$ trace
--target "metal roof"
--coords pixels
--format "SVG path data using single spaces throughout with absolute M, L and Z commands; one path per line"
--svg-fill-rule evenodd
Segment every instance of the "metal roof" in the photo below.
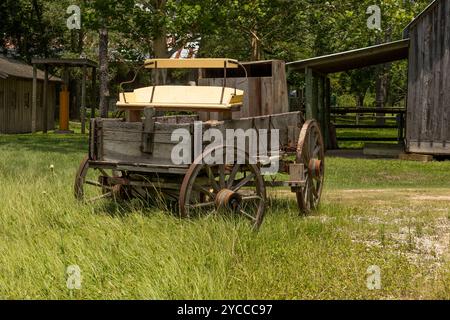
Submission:
M 409 44 L 409 39 L 402 40 L 369 47 L 318 57 L 294 62 L 287 63 L 288 70 L 297 71 L 307 68 L 311 68 L 317 71 L 325 74 L 346 71 L 389 62 L 406 59 L 408 58 Z
M 82 67 L 83 66 L 97 68 L 98 66 L 96 62 L 88 59 L 75 59 L 53 58 L 35 58 L 33 59 L 32 60 L 32 64 L 40 64 L 44 65 L 45 64 L 57 66 Z
M 0 55 L 0 78 L 5 79 L 11 76 L 12 77 L 22 78 L 29 79 L 33 79 L 33 67 L 23 62 L 5 57 Z M 40 80 L 44 80 L 45 75 L 42 70 L 37 70 L 37 78 Z M 62 80 L 60 78 L 50 75 L 49 76 L 49 81 L 61 82 Z

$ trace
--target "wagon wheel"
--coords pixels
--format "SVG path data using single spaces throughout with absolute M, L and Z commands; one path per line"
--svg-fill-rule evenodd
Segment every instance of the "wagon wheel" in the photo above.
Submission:
M 214 154 L 223 153 L 225 159 L 226 152 L 233 152 L 235 155 L 234 159 L 237 159 L 237 150 L 233 147 L 225 147 L 221 146 L 208 150 L 191 165 L 183 181 L 180 192 L 179 205 L 179 209 L 181 217 L 190 217 L 194 215 L 212 213 L 218 210 L 222 210 L 242 216 L 250 220 L 254 228 L 258 229 L 263 221 L 266 203 L 266 192 L 265 183 L 258 166 L 250 163 L 248 154 L 245 153 L 245 164 L 239 164 L 236 160 L 231 163 L 210 165 L 204 164 L 203 159 Z
M 323 140 L 319 124 L 314 120 L 309 120 L 304 125 L 301 131 L 297 149 L 297 157 L 296 162 L 299 163 L 304 164 L 306 173 L 306 185 L 297 192 L 297 200 L 301 215 L 302 214 L 308 214 L 317 209 L 320 203 L 324 181 L 325 159 L 325 153 Z
M 76 174 L 74 188 L 75 198 L 80 201 L 90 202 L 94 202 L 98 200 L 109 198 L 116 198 L 121 197 L 122 191 L 122 185 L 107 185 L 105 181 L 108 177 L 118 177 L 118 172 L 111 170 L 107 170 L 95 168 L 90 168 L 89 163 L 89 158 L 86 156 L 82 161 Z

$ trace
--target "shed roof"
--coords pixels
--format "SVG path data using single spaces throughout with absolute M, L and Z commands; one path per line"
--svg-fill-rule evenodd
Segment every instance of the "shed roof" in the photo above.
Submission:
M 287 66 L 290 70 L 301 70 L 307 68 L 311 68 L 317 71 L 325 74 L 345 71 L 394 61 L 408 59 L 409 39 L 397 41 L 383 44 L 339 53 L 288 63 Z
M 88 67 L 97 68 L 98 66 L 96 62 L 88 59 L 83 58 L 81 59 L 74 59 L 54 58 L 36 58 L 32 59 L 32 64 L 45 64 L 59 66 L 80 67 L 84 66 Z
M 29 79 L 33 79 L 33 68 L 32 66 L 20 61 L 2 56 L 0 56 L 0 78 L 5 79 L 11 76 L 12 77 L 22 78 Z M 37 70 L 37 78 L 40 80 L 44 80 L 45 75 L 42 70 Z M 63 81 L 61 79 L 53 75 L 49 75 L 49 81 L 59 82 Z

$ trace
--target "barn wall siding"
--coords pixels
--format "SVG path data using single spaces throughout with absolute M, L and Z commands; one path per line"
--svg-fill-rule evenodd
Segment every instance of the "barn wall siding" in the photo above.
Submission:
M 409 32 L 410 42 L 409 65 L 407 125 L 407 147 L 409 152 L 423 153 L 440 155 L 445 154 L 450 155 L 450 0 L 440 0 L 417 20 L 410 28 Z
M 6 79 L 0 79 L 0 133 L 12 134 L 23 133 L 31 133 L 32 92 L 32 80 L 9 77 Z M 55 124 L 54 117 L 56 105 L 56 84 L 50 81 L 48 89 L 48 128 L 53 130 Z M 42 118 L 43 107 L 42 103 L 43 99 L 43 81 L 38 81 L 38 88 L 37 111 L 38 117 L 37 128 L 39 131 L 43 129 L 43 116 Z

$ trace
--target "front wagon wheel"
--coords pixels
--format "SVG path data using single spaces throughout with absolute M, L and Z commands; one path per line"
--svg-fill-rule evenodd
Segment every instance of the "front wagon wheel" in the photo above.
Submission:
M 121 198 L 123 191 L 123 187 L 120 185 L 110 185 L 108 182 L 110 177 L 117 176 L 117 173 L 111 170 L 107 170 L 98 168 L 91 168 L 89 162 L 89 158 L 86 156 L 82 161 L 76 174 L 74 186 L 74 195 L 77 200 L 88 203 L 97 201 L 103 199 L 114 199 Z
M 266 189 L 263 177 L 258 166 L 250 163 L 248 153 L 246 155 L 244 164 L 240 164 L 235 161 L 226 162 L 226 164 L 216 164 L 210 165 L 204 164 L 202 160 L 213 154 L 223 152 L 225 160 L 227 152 L 234 152 L 236 160 L 237 149 L 233 147 L 224 147 L 222 146 L 208 150 L 198 159 L 191 166 L 186 174 L 180 190 L 179 209 L 181 217 L 190 217 L 196 215 L 202 215 L 218 211 L 225 212 L 237 215 L 249 220 L 254 229 L 258 229 L 262 223 L 266 207 Z

